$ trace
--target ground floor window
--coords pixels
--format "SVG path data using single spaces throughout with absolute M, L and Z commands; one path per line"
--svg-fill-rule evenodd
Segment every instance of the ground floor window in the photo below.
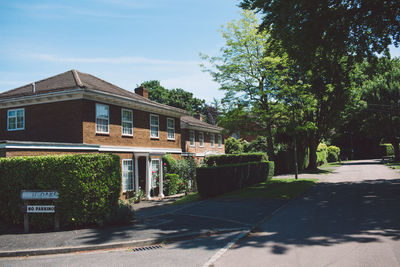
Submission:
M 123 159 L 122 162 L 122 180 L 123 192 L 131 190 L 133 190 L 134 187 L 132 186 L 134 185 L 133 178 L 133 160 L 129 159 Z
M 160 174 L 160 160 L 158 159 L 152 159 L 151 162 L 151 168 L 152 174 L 151 187 L 154 188 L 158 186 Z

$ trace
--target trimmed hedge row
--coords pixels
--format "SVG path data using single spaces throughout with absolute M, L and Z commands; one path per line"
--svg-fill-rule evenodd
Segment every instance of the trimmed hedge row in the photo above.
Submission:
M 268 180 L 272 178 L 274 171 L 274 162 L 262 161 L 260 162 L 250 162 L 208 167 L 199 167 L 197 170 L 197 185 L 199 194 L 203 197 L 209 197 L 218 195 L 235 190 L 246 187 L 252 184 Z
M 56 201 L 56 211 L 59 215 L 61 226 L 81 226 L 93 224 L 103 224 L 106 217 L 117 209 L 121 186 L 121 179 L 120 160 L 118 156 L 106 154 L 98 154 L 94 155 L 76 155 L 0 158 L 0 207 L 0 217 L 4 219 L 7 225 L 19 225 L 23 223 L 23 214 L 20 207 L 23 203 L 20 197 L 21 190 L 38 189 L 46 190 L 53 189 L 58 191 L 60 197 Z M 30 225 L 37 229 L 45 229 L 54 226 L 54 214 L 35 214 L 30 216 Z M 36 203 L 44 204 L 43 200 Z
M 268 157 L 266 153 L 256 152 L 258 153 L 254 153 L 232 154 L 227 154 L 219 155 L 207 156 L 204 160 L 204 164 L 205 164 L 210 167 L 213 166 L 219 166 L 229 164 L 235 164 L 240 163 L 253 162 L 268 161 Z

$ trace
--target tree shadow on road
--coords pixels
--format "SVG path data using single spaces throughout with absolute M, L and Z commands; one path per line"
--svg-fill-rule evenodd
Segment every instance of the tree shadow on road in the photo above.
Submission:
M 316 187 L 305 197 L 294 202 L 252 233 L 248 238 L 242 240 L 234 249 L 245 247 L 260 247 L 268 249 L 274 254 L 284 254 L 294 246 L 300 247 L 309 246 L 332 246 L 337 244 L 353 242 L 361 243 L 382 242 L 383 237 L 396 241 L 400 241 L 400 215 L 399 211 L 400 195 L 400 179 L 394 180 L 377 180 L 352 183 L 321 183 Z

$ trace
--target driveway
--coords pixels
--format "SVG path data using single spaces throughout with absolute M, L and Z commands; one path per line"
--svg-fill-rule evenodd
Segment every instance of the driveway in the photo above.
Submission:
M 269 220 L 261 225 L 256 231 L 229 250 L 213 265 L 218 266 L 400 266 L 400 176 L 399 172 L 382 165 L 376 160 L 349 162 L 338 168 L 332 173 L 327 175 L 303 198 L 295 200 Z

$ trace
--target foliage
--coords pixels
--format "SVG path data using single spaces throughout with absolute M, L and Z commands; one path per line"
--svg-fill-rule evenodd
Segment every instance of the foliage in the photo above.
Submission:
M 176 161 L 169 153 L 163 157 L 163 166 L 164 182 L 166 178 L 165 177 L 169 174 L 177 174 L 179 178 L 182 181 L 183 185 L 179 188 L 178 192 L 185 192 L 197 189 L 195 183 L 196 169 L 196 157 L 192 156 L 193 157 L 179 157 Z
M 339 161 L 340 152 L 340 148 L 332 145 L 327 147 L 327 162 L 335 162 Z
M 117 210 L 121 187 L 121 179 L 120 160 L 118 156 L 105 154 L 90 155 L 47 156 L 33 157 L 17 157 L 0 159 L 0 205 L 7 208 L 0 210 L 0 216 L 10 225 L 17 225 L 23 222 L 23 214 L 20 209 L 22 202 L 20 195 L 21 190 L 31 190 L 35 189 L 50 190 L 57 190 L 60 198 L 55 202 L 56 210 L 60 218 L 61 227 L 72 226 L 84 226 L 92 224 L 102 224 L 107 214 Z M 30 225 L 37 228 L 47 228 L 53 226 L 54 215 L 40 214 L 30 215 Z
M 178 174 L 166 174 L 164 177 L 164 194 L 167 195 L 167 196 L 176 194 L 182 190 L 184 190 L 185 189 L 183 180 L 180 178 Z
M 173 205 L 177 205 L 184 204 L 191 202 L 197 201 L 200 200 L 200 196 L 198 192 L 192 192 L 173 202 Z
M 394 156 L 394 149 L 392 144 L 384 143 L 386 144 L 380 144 L 380 149 L 381 157 L 388 156 Z
M 273 174 L 274 163 L 266 161 L 251 162 L 232 164 L 210 167 L 199 167 L 197 170 L 197 181 L 199 194 L 204 198 L 218 195 L 245 187 L 250 185 L 256 183 L 268 180 L 272 178 Z
M 315 125 L 316 129 L 308 133 L 310 153 L 310 168 L 316 168 L 316 152 L 318 143 L 330 134 L 330 130 L 340 125 L 340 120 L 335 120 L 350 102 L 352 91 L 351 75 L 355 62 L 365 57 L 373 58 L 376 52 L 388 51 L 388 46 L 393 40 L 397 46 L 400 39 L 400 1 L 365 1 L 361 0 L 351 1 L 310 1 L 304 0 L 292 1 L 278 0 L 274 1 L 260 0 L 242 0 L 241 7 L 260 11 L 264 14 L 261 29 L 268 29 L 273 37 L 287 53 L 289 58 L 294 61 L 303 80 L 312 85 L 307 89 L 314 97 L 316 102 L 313 109 L 306 113 L 306 118 Z
M 322 143 L 320 143 L 317 148 L 316 155 L 317 153 L 317 165 L 322 165 L 327 163 L 328 152 L 328 148 L 326 144 Z
M 235 139 L 234 137 L 230 137 L 226 139 L 225 140 L 225 153 L 230 154 L 239 154 L 243 153 L 243 145 L 241 141 L 242 140 Z
M 268 161 L 268 156 L 264 153 L 256 152 L 258 153 L 248 153 L 236 154 L 232 154 L 214 155 L 206 157 L 203 162 L 205 166 L 220 166 L 228 164 L 236 164 L 240 163 L 253 162 Z
M 247 147 L 243 150 L 248 153 L 255 152 L 262 152 L 266 153 L 267 151 L 267 138 L 263 136 L 257 136 L 257 138 L 249 143 Z
M 184 90 L 180 88 L 172 89 L 167 89 L 162 86 L 159 81 L 155 80 L 145 81 L 141 85 L 149 89 L 149 99 L 157 102 L 163 104 L 183 109 L 190 112 L 191 115 L 200 114 L 207 115 L 206 110 L 205 101 L 194 97 L 192 93 Z
M 210 73 L 214 80 L 220 84 L 220 89 L 226 91 L 225 97 L 223 101 L 227 106 L 222 123 L 223 126 L 234 132 L 241 129 L 237 129 L 238 122 L 242 122 L 248 120 L 253 123 L 253 128 L 257 127 L 265 130 L 268 141 L 268 155 L 273 159 L 273 132 L 272 125 L 275 125 L 276 117 L 276 92 L 280 90 L 280 83 L 288 69 L 284 53 L 277 53 L 271 50 L 272 38 L 267 30 L 258 30 L 259 23 L 255 14 L 250 11 L 243 11 L 241 20 L 231 22 L 221 29 L 222 36 L 225 40 L 225 46 L 220 49 L 220 56 L 211 57 L 206 55 L 202 55 L 202 59 L 210 63 L 211 67 L 202 66 L 206 71 Z M 234 116 L 231 112 L 235 113 L 239 112 L 242 116 Z
M 285 150 L 280 150 L 277 154 L 275 161 L 275 174 L 281 174 L 294 173 L 295 169 L 294 164 L 294 153 L 293 149 L 283 149 Z M 303 148 L 299 146 L 297 148 L 297 161 L 298 171 L 301 171 L 300 172 L 304 170 L 308 167 L 309 161 L 309 152 L 308 148 Z

